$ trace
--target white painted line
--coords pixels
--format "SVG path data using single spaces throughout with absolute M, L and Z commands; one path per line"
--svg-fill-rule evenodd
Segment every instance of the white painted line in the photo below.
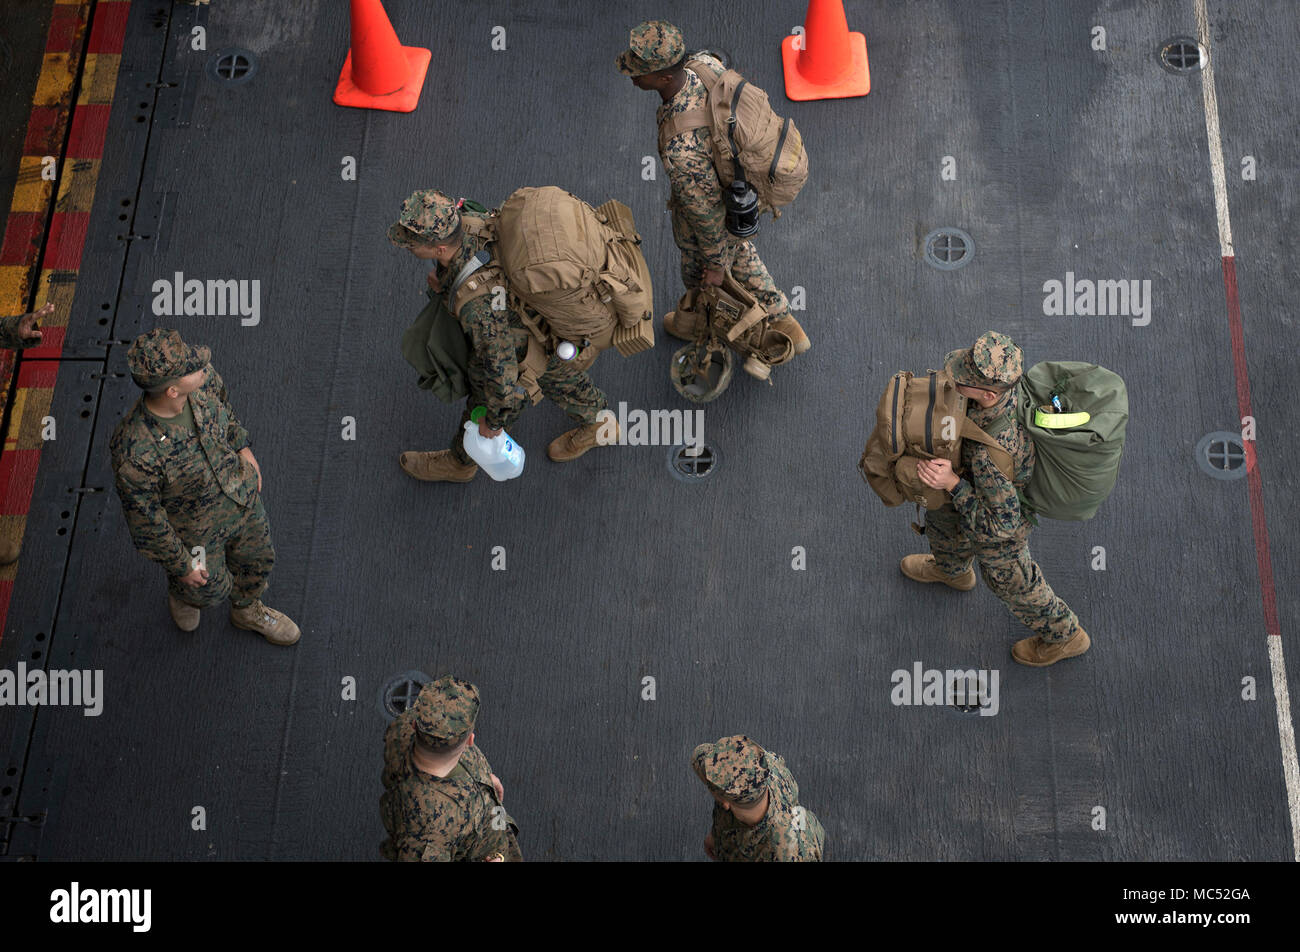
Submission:
M 1199 41 L 1207 56 L 1202 75 L 1203 98 L 1222 258 L 1234 257 L 1218 111 L 1206 0 L 1195 0 L 1195 13 Z M 1300 863 L 1300 767 L 1292 718 L 1283 649 L 1280 636 L 1266 634 L 1285 785 L 1291 824 L 1294 860 Z
M 1295 833 L 1300 827 L 1300 764 L 1297 760 L 1297 752 L 1295 735 L 1292 725 L 1288 686 L 1280 637 L 1267 637 L 1274 697 L 1276 705 L 1282 752 L 1283 769 L 1286 785 L 1289 810 L 1292 821 L 1294 859 L 1300 863 L 1300 837 Z
M 1226 189 L 1226 180 L 1213 69 L 1214 58 L 1211 53 L 1209 24 L 1205 0 L 1196 0 L 1195 14 L 1199 42 L 1206 55 L 1206 61 L 1203 65 L 1202 76 L 1203 100 L 1209 146 L 1218 229 L 1222 257 L 1234 256 Z

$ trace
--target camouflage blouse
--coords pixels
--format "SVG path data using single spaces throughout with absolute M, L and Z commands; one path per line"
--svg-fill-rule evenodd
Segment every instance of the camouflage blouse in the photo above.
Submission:
M 408 711 L 389 725 L 385 737 L 383 783 L 385 790 L 380 803 L 381 818 L 388 834 L 379 850 L 385 859 L 413 862 L 449 862 L 485 860 L 497 853 L 512 859 L 512 839 L 517 827 L 500 802 L 491 781 L 491 768 L 484 754 L 475 746 L 468 747 L 451 773 L 441 778 L 420 771 L 410 760 L 415 728 Z
M 781 756 L 768 751 L 763 754 L 770 773 L 768 810 L 762 820 L 752 827 L 740 822 L 733 813 L 714 803 L 713 822 L 714 853 L 720 862 L 816 862 L 821 860 L 825 837 L 824 829 L 814 814 L 798 804 L 798 786 Z

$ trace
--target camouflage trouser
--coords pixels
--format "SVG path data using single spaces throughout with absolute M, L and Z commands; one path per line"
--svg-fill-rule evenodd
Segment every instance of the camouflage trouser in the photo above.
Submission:
M 785 295 L 776 285 L 750 240 L 741 241 L 730 269 L 731 274 L 737 282 L 751 291 L 771 317 L 781 317 L 790 314 L 789 303 Z M 708 266 L 706 261 L 699 255 L 698 244 L 681 215 L 675 209 L 672 214 L 672 224 L 675 241 L 681 251 L 681 274 L 684 287 L 688 290 L 702 286 L 704 273 Z
M 1073 637 L 1079 629 L 1077 616 L 1053 591 L 1030 554 L 1027 541 L 1031 526 L 1026 522 L 1012 539 L 992 539 L 980 542 L 961 530 L 959 513 L 950 505 L 926 512 L 926 535 L 939 572 L 956 576 L 967 571 L 977 559 L 986 584 L 1006 605 L 1017 619 L 1047 642 L 1061 642 Z
M 545 373 L 537 380 L 543 395 L 558 405 L 571 418 L 581 424 L 595 424 L 599 412 L 609 406 L 606 396 L 593 382 L 585 370 L 576 369 L 569 363 L 552 354 Z M 450 445 L 454 457 L 464 465 L 472 462 L 463 447 L 464 425 L 470 418 L 470 412 L 474 407 L 486 404 L 483 383 L 478 370 L 471 364 L 468 376 L 468 393 L 467 403 Z M 526 399 L 521 406 L 502 421 L 502 428 L 508 430 L 518 419 L 528 404 Z
M 178 600 L 200 608 L 218 604 L 229 596 L 234 607 L 243 607 L 260 597 L 266 588 L 275 559 L 267 516 L 259 493 L 251 506 L 243 508 L 223 496 L 223 503 L 207 525 L 196 531 L 188 531 L 180 534 L 187 549 L 203 545 L 208 582 L 197 588 L 183 584 L 177 577 L 168 577 L 168 589 Z

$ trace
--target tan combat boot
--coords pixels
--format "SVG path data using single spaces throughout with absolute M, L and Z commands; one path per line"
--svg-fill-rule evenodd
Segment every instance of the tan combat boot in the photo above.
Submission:
M 449 449 L 429 452 L 408 451 L 401 454 L 399 461 L 402 469 L 414 478 L 424 481 L 447 481 L 461 483 L 470 482 L 477 475 L 478 467 L 475 463 L 462 464 Z
M 663 322 L 664 330 L 673 336 L 686 341 L 695 341 L 700 318 L 700 314 L 688 314 L 680 315 L 677 310 L 666 312 Z
M 810 341 L 806 334 L 795 318 L 790 313 L 780 318 L 772 320 L 769 326 L 773 329 L 782 333 L 789 337 L 793 344 L 795 354 L 801 354 L 809 350 L 811 346 Z
M 1081 627 L 1074 636 L 1063 642 L 1046 642 L 1038 635 L 1016 642 L 1010 650 L 1014 660 L 1022 664 L 1033 667 L 1043 667 L 1051 665 L 1060 660 L 1078 656 L 1086 652 L 1090 646 L 1090 637 Z
M 942 574 L 938 569 L 933 556 L 916 554 L 904 557 L 900 563 L 900 569 L 904 575 L 916 581 L 925 583 L 942 582 L 959 591 L 970 591 L 978 584 L 974 567 L 955 577 Z
M 7 565 L 14 563 L 19 557 L 21 547 L 20 543 L 6 539 L 0 539 L 0 566 Z
M 193 632 L 200 625 L 200 608 L 181 601 L 169 593 L 168 598 L 168 604 L 171 617 L 179 629 L 185 632 Z
M 598 442 L 597 436 L 604 423 L 592 423 L 569 430 L 551 442 L 547 450 L 548 457 L 554 462 L 567 462 L 578 458 L 591 449 L 602 444 Z M 617 422 L 614 422 L 613 439 L 609 445 L 616 445 L 620 433 Z
M 254 600 L 251 604 L 242 608 L 231 606 L 230 619 L 235 628 L 259 632 L 269 643 L 286 646 L 295 644 L 299 639 L 301 633 L 299 627 L 283 613 L 265 606 L 258 600 Z

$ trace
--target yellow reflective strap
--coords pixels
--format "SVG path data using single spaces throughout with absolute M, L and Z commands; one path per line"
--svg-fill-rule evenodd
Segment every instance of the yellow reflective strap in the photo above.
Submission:
M 1090 414 L 1086 412 L 1064 413 L 1057 413 L 1048 408 L 1039 408 L 1035 409 L 1034 424 L 1045 429 L 1065 429 L 1082 425 L 1090 421 Z

